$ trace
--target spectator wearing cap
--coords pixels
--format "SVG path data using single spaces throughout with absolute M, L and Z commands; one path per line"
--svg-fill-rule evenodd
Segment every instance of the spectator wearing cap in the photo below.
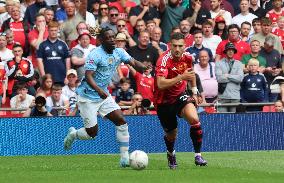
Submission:
M 119 17 L 119 13 L 117 8 L 115 7 L 111 7 L 109 8 L 108 21 L 101 24 L 100 27 L 103 28 L 109 27 L 111 29 L 116 33 L 117 33 L 117 27 L 116 25 L 119 18 L 118 15 Z
M 213 35 L 213 25 L 212 21 L 206 20 L 202 25 L 203 41 L 203 43 L 202 43 L 204 47 L 208 48 L 212 51 L 213 57 L 214 59 L 216 54 L 216 49 L 218 45 L 222 40 L 220 36 L 216 35 Z
M 213 34 L 218 36 L 221 37 L 222 40 L 224 40 L 228 39 L 228 30 L 227 28 L 225 19 L 221 16 L 217 16 L 216 18 L 215 16 L 214 22 L 215 20 L 215 25 L 213 30 Z
M 229 32 L 227 40 L 223 40 L 218 46 L 216 50 L 216 55 L 215 59 L 216 61 L 220 61 L 222 58 L 226 57 L 226 55 L 224 51 L 225 47 L 225 45 L 229 42 L 233 43 L 236 48 L 239 51 L 235 54 L 233 55 L 235 60 L 239 60 L 239 62 L 244 54 L 248 54 L 251 52 L 249 44 L 241 40 L 240 39 L 240 29 L 237 24 L 233 24 L 228 27 L 228 32 Z
M 36 2 L 31 5 L 27 7 L 24 17 L 24 21 L 28 22 L 31 27 L 33 27 L 33 26 L 35 22 L 35 15 L 38 14 L 40 9 L 48 7 L 47 6 L 47 5 L 45 1 L 43 0 L 36 0 L 34 1 Z
M 36 51 L 39 47 L 40 43 L 47 39 L 48 35 L 48 30 L 46 25 L 46 21 L 44 15 L 40 14 L 37 14 L 35 20 L 35 28 L 29 32 L 28 37 L 29 42 L 32 48 L 32 61 L 34 68 L 37 68 Z
M 120 48 L 124 48 L 122 49 L 127 50 L 129 48 L 127 44 L 127 38 L 125 34 L 123 33 L 118 33 L 116 36 L 115 43 L 116 41 L 116 47 Z M 117 79 L 119 75 L 119 78 L 128 77 L 129 77 L 129 70 L 126 64 L 122 63 L 121 63 L 119 67 L 117 68 L 118 74 L 118 76 L 116 76 Z M 113 84 L 113 85 L 114 90 L 117 86 L 115 86 L 116 82 L 111 83 Z M 135 41 L 134 42 L 136 45 Z
M 50 22 L 48 25 L 48 39 L 44 41 L 39 45 L 39 49 L 37 50 L 37 54 L 38 68 L 40 72 L 40 75 L 43 76 L 48 73 L 52 75 L 54 82 L 55 83 L 59 83 L 64 86 L 64 81 L 66 77 L 66 71 L 71 68 L 70 67 L 69 50 L 65 42 L 59 39 L 58 36 L 59 27 L 59 23 L 55 22 Z
M 270 35 L 265 38 L 263 49 L 262 47 L 259 54 L 259 55 L 265 58 L 267 63 L 267 68 L 266 66 L 264 74 L 267 80 L 269 87 L 275 77 L 279 76 L 282 70 L 282 62 L 281 55 L 275 48 L 274 50 L 275 41 L 275 37 Z M 269 102 L 274 102 L 277 100 L 278 96 L 278 94 L 271 93 L 270 88 L 269 89 L 268 93 L 269 97 Z
M 79 45 L 78 43 L 70 52 L 72 67 L 77 71 L 79 80 L 80 82 L 84 75 L 85 77 L 85 70 L 84 66 L 86 59 L 89 54 L 95 47 L 94 45 L 90 44 L 91 36 L 87 30 L 83 31 L 82 31 L 78 38 Z
M 88 25 L 84 22 L 86 21 L 82 21 L 78 23 L 76 27 L 77 33 L 78 35 L 82 34 L 83 33 L 87 33 L 91 35 L 90 33 L 88 29 Z M 78 43 L 79 45 L 79 35 L 78 37 L 78 38 L 72 41 L 71 42 L 69 46 L 69 48 L 70 50 L 76 46 Z M 91 44 L 95 46 L 97 45 L 97 40 L 92 36 L 91 36 L 90 43 Z
M 219 102 L 222 103 L 238 103 L 240 100 L 240 83 L 242 82 L 244 74 L 243 73 L 243 68 L 242 63 L 234 58 L 234 56 L 238 51 L 234 44 L 230 42 L 226 43 L 224 51 L 225 57 L 218 62 L 216 62 L 215 72 L 218 83 L 218 94 Z M 236 107 L 218 107 L 218 112 L 236 112 Z M 221 91 L 222 89 L 223 87 L 223 91 Z
M 280 40 L 279 37 L 271 33 L 272 31 L 272 27 L 271 25 L 272 23 L 270 19 L 266 17 L 263 17 L 261 20 L 261 32 L 257 33 L 250 39 L 253 40 L 257 39 L 256 40 L 260 41 L 260 43 L 262 47 L 264 46 L 265 38 L 268 36 L 273 36 L 275 40 L 274 49 L 278 50 L 280 54 L 284 54 L 283 48 Z
M 11 108 L 19 109 L 24 108 L 28 108 L 31 104 L 35 98 L 33 98 L 35 97 L 26 93 L 28 93 L 28 89 L 25 83 L 21 82 L 22 83 L 18 83 L 16 87 L 17 93 L 17 95 L 11 98 L 10 103 Z M 16 114 L 23 113 L 26 111 L 12 111 L 12 114 Z
M 75 6 L 74 2 L 70 1 L 69 1 L 66 6 L 66 9 L 67 19 L 62 25 L 60 34 L 60 38 L 67 43 L 68 47 L 72 41 L 76 39 L 77 39 L 78 35 L 76 28 L 76 27 L 80 22 L 84 21 L 83 17 L 78 13 L 76 15 L 75 10 Z
M 125 34 L 123 33 L 118 33 L 116 36 L 115 40 L 116 44 L 116 47 L 125 49 L 126 51 L 127 49 L 127 38 Z
M 221 7 L 222 0 L 211 0 L 210 3 L 210 10 L 211 18 L 214 19 L 218 16 L 223 16 L 225 20 L 227 26 L 229 26 L 231 24 L 232 20 L 232 16 L 230 12 L 223 9 Z
M 250 23 L 251 24 L 253 19 L 256 18 L 257 18 L 257 16 L 249 12 L 249 0 L 240 0 L 240 2 L 239 6 L 241 11 L 242 12 L 235 16 L 234 16 L 232 20 L 232 24 L 237 24 L 240 28 L 241 26 L 241 24 L 246 21 Z M 253 29 L 251 29 L 250 32 L 251 35 L 253 33 Z
M 77 97 L 76 90 L 78 82 L 77 83 L 78 79 L 76 70 L 72 69 L 69 69 L 67 72 L 67 76 L 68 84 L 65 85 L 62 89 L 62 94 L 68 98 L 69 99 L 69 103 L 70 109 L 71 114 L 75 115 L 76 114 L 72 114 L 76 112 L 75 109 L 76 109 Z

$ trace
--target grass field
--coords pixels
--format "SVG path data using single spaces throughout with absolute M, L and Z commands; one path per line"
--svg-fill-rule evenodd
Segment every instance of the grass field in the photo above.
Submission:
M 193 153 L 177 153 L 177 159 L 179 166 L 177 170 L 168 170 L 165 154 L 149 154 L 149 165 L 146 170 L 138 171 L 127 168 L 123 169 L 118 166 L 118 155 L 85 155 L 63 156 L 34 156 L 0 157 L 0 183 L 93 183 L 114 183 L 118 182 L 125 183 L 143 183 L 147 182 L 160 183 L 181 183 L 185 182 L 190 183 L 267 183 L 284 183 L 284 151 L 260 151 L 256 152 L 228 152 L 202 153 L 208 162 L 208 166 L 204 167 L 198 167 L 193 164 Z

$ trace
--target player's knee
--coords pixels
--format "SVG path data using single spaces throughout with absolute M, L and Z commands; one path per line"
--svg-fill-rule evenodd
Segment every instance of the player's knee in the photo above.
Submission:
M 98 135 L 98 125 L 94 125 L 96 126 L 90 128 L 86 128 L 86 131 L 90 137 L 94 138 L 95 137 Z
M 173 129 L 175 130 L 172 130 L 166 133 L 166 136 L 167 140 L 172 142 L 176 140 L 177 134 L 177 129 Z

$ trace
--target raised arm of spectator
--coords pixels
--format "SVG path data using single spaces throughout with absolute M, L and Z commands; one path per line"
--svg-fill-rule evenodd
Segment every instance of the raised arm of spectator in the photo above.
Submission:
M 130 47 L 136 46 L 136 43 L 128 32 L 129 31 L 125 30 L 122 32 L 126 35 L 129 46 Z
M 166 4 L 165 0 L 160 0 L 159 8 L 159 12 L 162 13 L 164 12 L 166 8 Z
M 66 65 L 66 70 L 69 71 L 67 70 L 71 69 L 71 64 L 70 57 L 69 57 L 65 59 Z
M 147 13 L 149 9 L 149 6 L 143 6 L 143 10 L 142 11 L 138 16 L 134 15 L 131 15 L 132 14 L 132 10 L 130 10 L 130 14 L 129 20 L 132 27 L 135 27 L 136 24 L 138 19 L 142 19 L 144 17 L 145 13 Z
M 127 65 L 128 69 L 129 68 L 130 73 L 134 76 L 135 76 L 137 71 L 131 66 L 128 64 Z
M 196 3 L 194 11 L 192 16 L 190 17 L 185 18 L 190 22 L 191 25 L 195 25 L 198 13 L 201 7 L 201 5 L 197 3 Z
M 37 39 L 33 39 L 29 33 L 28 38 L 30 44 L 33 48 L 38 49 L 41 42 L 42 43 L 44 40 L 44 34 L 46 29 L 46 25 L 43 21 L 40 25 L 40 26 L 37 27 L 37 29 L 39 33 Z

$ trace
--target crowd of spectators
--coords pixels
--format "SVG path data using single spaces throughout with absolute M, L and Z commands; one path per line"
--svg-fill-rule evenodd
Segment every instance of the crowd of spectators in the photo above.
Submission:
M 45 116 L 78 115 L 76 104 L 77 98 L 75 90 L 84 76 L 84 64 L 89 53 L 101 44 L 95 35 L 100 28 L 109 27 L 116 33 L 116 46 L 124 49 L 134 58 L 153 68 L 141 73 L 128 65 L 122 64 L 117 68 L 117 73 L 113 78 L 109 89 L 119 105 L 126 106 L 125 114 L 152 114 L 156 112 L 148 109 L 153 105 L 154 77 L 155 64 L 159 57 L 170 49 L 169 39 L 172 33 L 181 32 L 185 37 L 186 51 L 194 56 L 194 69 L 201 82 L 200 94 L 203 104 L 210 103 L 247 103 L 274 102 L 276 111 L 283 111 L 284 93 L 283 80 L 278 81 L 280 90 L 276 93 L 271 92 L 270 86 L 277 76 L 284 76 L 283 52 L 284 40 L 284 4 L 282 0 L 137 0 L 87 0 L 87 6 L 80 0 L 1 0 L 0 5 L 0 107 L 10 107 L 16 109 L 28 108 L 28 110 L 11 111 L 15 115 L 33 116 L 39 114 Z M 219 107 L 217 112 L 236 112 L 236 107 Z M 247 107 L 247 111 L 263 111 L 262 106 Z M 5 116 L 5 112 L 1 111 L 1 116 Z

